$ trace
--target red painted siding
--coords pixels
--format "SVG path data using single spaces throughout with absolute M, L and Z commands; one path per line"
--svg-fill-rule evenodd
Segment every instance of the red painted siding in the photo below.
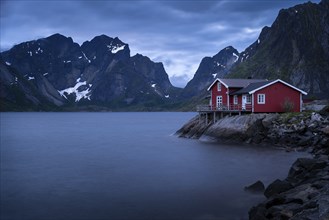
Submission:
M 242 89 L 240 88 L 229 88 L 229 94 L 231 94 L 236 91 Z M 234 97 L 235 96 L 231 95 L 229 97 L 230 100 L 229 101 L 230 105 L 233 105 L 234 103 Z M 238 97 L 238 104 L 241 104 L 241 100 L 240 102 Z
M 294 108 L 293 109 L 294 112 L 299 112 L 300 110 L 300 92 L 287 86 L 280 82 L 277 82 L 254 93 L 254 112 L 284 112 L 283 105 L 286 99 L 287 100 L 288 100 L 294 104 Z M 265 94 L 265 104 L 258 104 L 258 94 Z
M 211 94 L 212 94 L 211 96 L 212 100 L 211 102 L 213 107 L 216 107 L 216 97 L 218 96 L 222 96 L 223 101 L 223 105 L 227 105 L 227 91 L 228 91 L 226 87 L 222 84 L 221 87 L 221 91 L 217 91 L 217 86 L 218 88 L 217 84 L 221 82 L 218 82 L 214 84 L 211 89 Z

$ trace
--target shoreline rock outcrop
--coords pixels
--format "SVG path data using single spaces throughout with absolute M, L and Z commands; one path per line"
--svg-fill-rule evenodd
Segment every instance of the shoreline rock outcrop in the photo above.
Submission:
M 268 114 L 254 114 L 231 116 L 224 117 L 216 122 L 208 124 L 203 117 L 197 116 L 193 118 L 175 133 L 180 137 L 197 139 L 208 138 L 222 142 L 230 142 L 254 144 L 270 144 L 286 148 L 287 150 L 312 148 L 314 150 L 320 149 L 326 151 L 326 146 L 329 146 L 329 115 L 322 114 L 315 112 L 304 112 L 300 113 Z
M 254 220 L 277 219 L 290 219 L 294 220 L 303 219 L 314 219 L 329 220 L 329 106 L 327 106 L 318 112 L 287 113 L 281 114 L 255 114 L 227 117 L 221 119 L 214 123 L 207 124 L 205 120 L 196 116 L 175 133 L 180 137 L 200 139 L 210 139 L 222 142 L 274 145 L 286 149 L 286 151 L 303 150 L 308 150 L 313 156 L 313 158 L 299 158 L 291 167 L 287 178 L 283 180 L 276 180 L 265 188 L 264 194 L 267 200 L 250 209 L 249 219 Z

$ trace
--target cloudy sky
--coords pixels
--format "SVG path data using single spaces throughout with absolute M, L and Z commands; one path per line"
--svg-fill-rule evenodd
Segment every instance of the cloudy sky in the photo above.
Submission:
M 76 0 L 72 1 L 56 0 L 38 1 L 26 0 L 1 0 L 0 40 L 1 44 L 1 51 L 9 49 L 14 45 L 22 42 L 46 37 L 55 33 L 59 33 L 72 38 L 76 42 L 80 44 L 98 35 L 105 34 L 111 37 L 118 37 L 124 42 L 129 44 L 132 55 L 139 53 L 149 57 L 154 61 L 163 63 L 172 83 L 176 86 L 183 87 L 193 76 L 202 58 L 206 56 L 213 56 L 225 47 L 230 45 L 236 48 L 240 52 L 257 39 L 262 27 L 271 25 L 282 8 L 288 8 L 298 4 L 306 2 L 306 0 L 107 0 Z M 317 4 L 320 0 L 312 0 Z

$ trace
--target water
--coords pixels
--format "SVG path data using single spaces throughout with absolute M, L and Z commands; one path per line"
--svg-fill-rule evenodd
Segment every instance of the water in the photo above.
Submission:
M 243 188 L 261 179 L 266 185 L 277 178 L 285 178 L 289 168 L 296 158 L 306 154 L 300 153 L 288 153 L 271 148 L 204 143 L 196 140 L 181 139 L 171 135 L 194 115 L 194 113 L 1 113 L 1 219 L 33 220 L 62 219 L 139 219 L 175 219 L 179 220 L 190 219 L 201 220 L 212 219 L 247 219 L 248 209 L 265 198 L 261 195 L 256 195 L 244 192 Z

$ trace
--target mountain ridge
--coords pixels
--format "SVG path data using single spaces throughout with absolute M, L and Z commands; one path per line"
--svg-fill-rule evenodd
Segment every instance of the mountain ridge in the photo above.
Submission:
M 5 66 L 10 66 L 9 70 L 15 69 L 16 74 L 21 74 L 20 78 L 32 85 L 48 102 L 60 107 L 67 107 L 72 108 L 87 105 L 99 105 L 109 108 L 110 110 L 131 108 L 142 109 L 159 109 L 162 104 L 172 104 L 180 89 L 175 87 L 170 83 L 168 75 L 165 71 L 162 63 L 156 63 L 147 57 L 137 54 L 131 57 L 130 52 L 129 45 L 121 41 L 118 37 L 112 38 L 105 35 L 96 36 L 91 41 L 86 41 L 80 45 L 74 42 L 72 38 L 57 33 L 48 37 L 32 41 L 24 42 L 15 46 L 9 50 L 1 53 L 2 61 L 2 66 L 1 73 L 8 70 L 4 70 Z M 2 77 L 1 80 L 3 85 L 10 86 L 18 86 L 21 84 L 14 84 L 13 77 Z M 17 100 L 6 93 L 1 98 L 3 102 L 15 103 Z M 22 87 L 18 87 L 22 92 L 26 90 Z

